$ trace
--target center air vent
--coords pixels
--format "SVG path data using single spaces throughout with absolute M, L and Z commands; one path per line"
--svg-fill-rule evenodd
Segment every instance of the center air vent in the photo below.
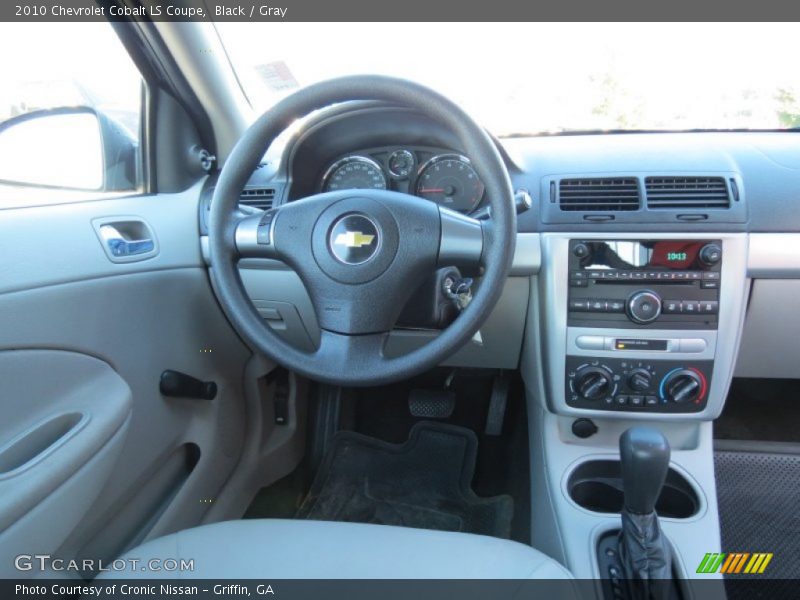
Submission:
M 562 179 L 559 183 L 559 206 L 562 211 L 633 211 L 638 210 L 640 203 L 639 187 L 637 179 L 632 177 L 624 178 L 584 178 Z
M 240 197 L 240 203 L 264 210 L 272 208 L 275 197 L 275 189 L 271 188 L 251 188 L 243 190 L 243 191 Z
M 725 179 L 721 177 L 685 176 L 677 177 L 672 176 L 668 177 L 646 177 L 645 184 L 648 208 L 657 209 L 685 209 L 730 208 L 730 198 Z

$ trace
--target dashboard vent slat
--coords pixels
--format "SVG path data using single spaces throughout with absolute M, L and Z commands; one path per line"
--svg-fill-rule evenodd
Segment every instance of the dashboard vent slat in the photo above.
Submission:
M 637 179 L 632 177 L 622 178 L 584 178 L 562 179 L 559 183 L 559 206 L 562 211 L 631 211 L 638 210 L 640 206 L 640 193 Z
M 693 176 L 671 176 L 667 177 L 646 177 L 645 186 L 648 207 L 654 209 L 725 209 L 730 207 L 730 195 L 725 179 L 721 177 Z
M 246 205 L 264 210 L 272 208 L 275 197 L 275 188 L 250 188 L 243 190 L 240 196 L 240 203 Z

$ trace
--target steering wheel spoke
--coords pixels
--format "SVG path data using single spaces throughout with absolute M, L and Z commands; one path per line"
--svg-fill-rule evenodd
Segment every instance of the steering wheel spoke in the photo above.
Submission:
M 439 207 L 440 220 L 441 224 L 440 233 L 438 266 L 476 266 L 482 263 L 484 244 L 483 222 L 446 208 Z
M 279 209 L 271 209 L 262 213 L 250 215 L 246 215 L 237 222 L 235 230 L 235 243 L 237 252 L 241 258 L 280 258 L 276 248 L 275 231 L 275 218 Z
M 319 347 L 313 358 L 326 365 L 326 369 L 336 372 L 352 375 L 366 368 L 373 368 L 388 361 L 383 352 L 389 333 L 385 332 L 359 335 L 350 335 L 322 330 Z

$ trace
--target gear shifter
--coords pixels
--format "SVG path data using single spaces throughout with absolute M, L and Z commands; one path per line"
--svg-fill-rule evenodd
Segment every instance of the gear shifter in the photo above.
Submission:
M 661 492 L 667 473 L 670 457 L 669 443 L 660 431 L 651 427 L 637 426 L 624 431 L 619 440 L 624 499 L 622 514 L 622 527 L 619 538 L 619 553 L 625 577 L 628 581 L 630 596 L 638 600 L 665 599 L 670 596 L 672 587 L 672 557 L 669 545 L 661 530 L 655 508 L 656 502 Z

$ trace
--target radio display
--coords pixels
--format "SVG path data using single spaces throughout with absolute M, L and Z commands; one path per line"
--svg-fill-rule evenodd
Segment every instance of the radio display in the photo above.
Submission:
M 585 240 L 585 244 L 590 251 L 580 259 L 580 269 L 589 269 L 643 270 L 656 268 L 676 270 L 702 269 L 698 259 L 699 251 L 709 242 L 701 240 Z
M 668 262 L 683 262 L 687 260 L 688 256 L 686 252 L 667 252 L 666 258 Z

